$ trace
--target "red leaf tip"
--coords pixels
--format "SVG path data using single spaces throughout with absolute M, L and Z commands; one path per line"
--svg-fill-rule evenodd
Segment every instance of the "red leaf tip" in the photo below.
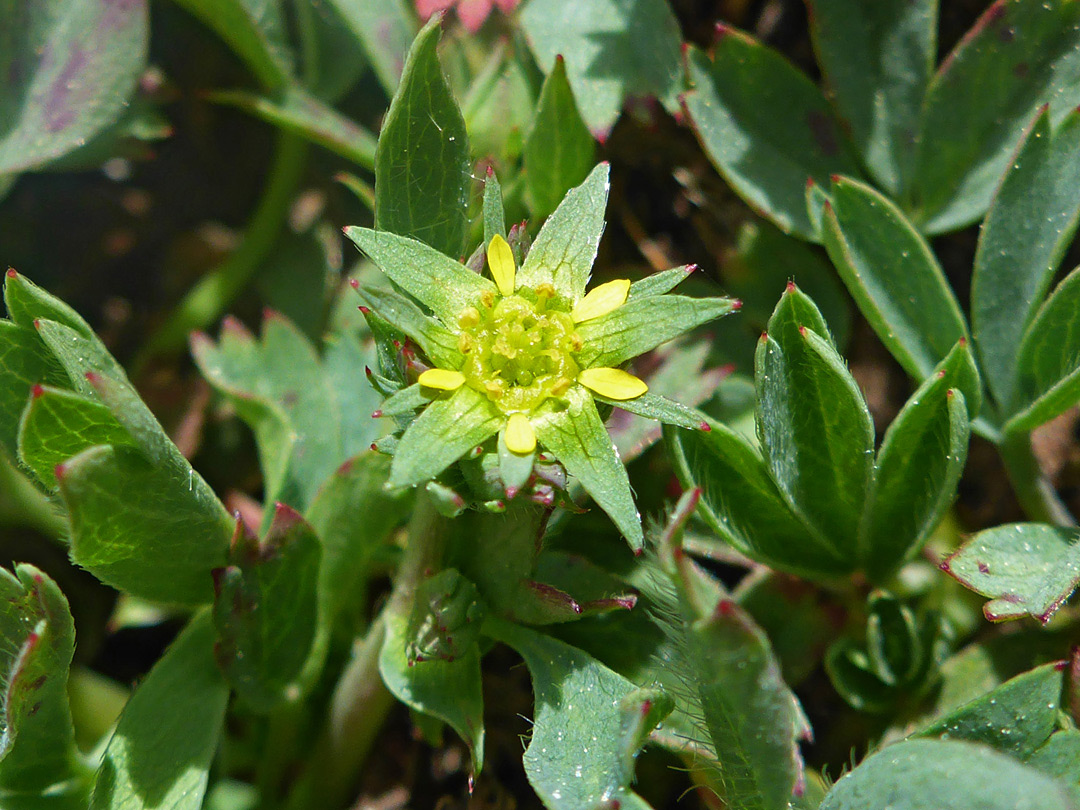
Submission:
M 740 311 L 744 303 L 739 299 L 734 299 L 732 302 L 732 309 L 735 311 Z
M 711 432 L 711 426 L 704 420 L 699 423 L 699 429 L 703 432 Z
M 371 413 L 371 418 L 377 419 L 382 417 L 383 413 L 382 409 L 377 409 Z
M 721 599 L 718 603 L 716 609 L 716 615 L 719 617 L 730 617 L 735 611 L 735 604 L 733 600 L 727 599 Z
M 840 181 L 842 177 L 838 174 L 833 173 L 835 174 L 830 174 L 830 180 L 832 183 L 836 183 Z
M 59 463 L 54 468 L 54 475 L 58 482 L 63 480 L 65 476 L 67 471 L 65 463 Z
M 958 343 L 961 346 L 966 346 L 967 344 L 967 339 L 966 337 L 963 337 L 959 338 Z
M 354 290 L 359 288 L 360 284 L 358 279 L 354 278 L 349 278 L 349 284 Z
M 367 306 L 361 305 L 358 308 L 361 313 L 366 316 L 366 315 L 370 314 L 371 310 Z
M 18 272 L 14 268 L 8 267 L 6 274 L 7 278 L 14 279 L 18 277 Z
M 40 398 L 44 393 L 44 387 L 40 384 L 34 384 L 31 389 L 31 394 L 34 399 Z
M 493 166 L 489 164 L 487 167 L 486 171 L 486 175 L 489 179 L 490 178 L 494 176 L 494 171 Z
M 714 31 L 717 42 L 733 32 L 734 30 L 732 26 L 722 21 L 718 21 L 714 27 Z
M 803 326 L 799 326 L 799 332 L 801 336 L 806 337 L 807 335 L 807 327 Z
M 793 293 L 797 291 L 797 286 L 793 280 L 789 279 L 786 284 L 785 293 Z
M 816 182 L 813 178 L 808 176 L 806 180 L 806 188 L 808 189 L 812 188 L 816 186 Z
M 96 385 L 100 380 L 100 375 L 93 371 L 89 371 L 85 373 L 85 379 L 93 385 Z
M 508 486 L 505 490 L 505 494 L 507 499 L 511 500 L 516 497 L 519 491 L 519 487 Z

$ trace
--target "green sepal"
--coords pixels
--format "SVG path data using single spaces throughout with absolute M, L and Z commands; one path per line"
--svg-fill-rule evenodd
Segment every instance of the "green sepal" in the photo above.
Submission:
M 1080 540 L 1076 529 L 1032 523 L 1017 523 L 998 526 L 977 533 L 941 564 L 941 568 L 969 588 L 991 599 L 983 606 L 983 613 L 989 621 L 1004 621 L 1029 615 L 1045 623 L 1068 598 L 1080 582 Z
M 582 120 L 567 78 L 565 60 L 557 55 L 554 65 L 544 81 L 531 128 L 524 142 L 522 154 L 533 216 L 538 219 L 546 217 L 556 209 L 567 192 L 585 179 L 594 165 L 595 145 L 593 137 Z
M 457 346 L 456 336 L 424 313 L 408 299 L 390 289 L 369 287 L 358 287 L 357 292 L 363 301 L 391 324 L 412 339 L 431 360 L 442 368 L 457 369 L 463 363 L 463 357 Z
M 374 413 L 378 417 L 388 417 L 411 416 L 419 409 L 424 407 L 432 401 L 432 392 L 426 390 L 417 382 L 396 392 L 384 401 Z
M 644 539 L 638 511 L 634 503 L 626 470 L 612 446 L 611 439 L 598 414 L 592 396 L 581 386 L 571 386 L 565 397 L 565 408 L 545 404 L 531 420 L 539 442 L 563 464 L 569 474 L 577 479 L 601 509 L 609 515 L 634 550 L 643 549 Z
M 97 776 L 90 810 L 149 807 L 146 800 L 150 796 L 158 797 L 156 806 L 180 810 L 198 810 L 202 807 L 212 760 L 221 740 L 229 689 L 215 662 L 212 650 L 217 637 L 208 611 L 202 611 L 192 619 L 132 695 L 105 750 Z
M 869 186 L 849 178 L 839 177 L 833 183 L 830 204 L 824 209 L 823 242 L 845 285 L 882 341 L 908 374 L 917 380 L 925 379 L 959 339 L 968 337 L 968 328 L 962 311 L 929 244 L 893 202 Z
M 461 311 L 468 306 L 477 307 L 483 293 L 496 294 L 498 289 L 489 278 L 471 271 L 462 264 L 418 240 L 392 233 L 357 227 L 347 227 L 345 233 L 393 282 L 427 307 L 446 325 L 456 325 Z M 382 316 L 395 323 L 387 314 Z
M 1023 337 L 1016 365 L 1017 377 L 1012 409 L 1014 414 L 1005 427 L 1006 432 L 1029 431 L 1069 409 L 1080 399 L 1080 273 L 1080 268 L 1073 270 L 1057 287 L 1039 310 Z
M 230 551 L 230 564 L 213 572 L 215 594 L 213 616 L 219 639 L 213 653 L 232 689 L 257 713 L 268 713 L 303 696 L 300 679 L 311 652 L 319 623 L 318 585 L 321 557 L 320 541 L 313 530 L 292 508 L 279 503 L 274 508 L 273 519 L 261 542 L 238 520 Z
M 484 184 L 482 210 L 484 232 L 483 243 L 485 250 L 494 236 L 499 235 L 505 239 L 507 234 L 505 220 L 505 213 L 501 187 L 494 171 L 490 166 Z
M 672 295 L 639 298 L 628 302 L 606 315 L 580 324 L 576 329 L 585 344 L 577 356 L 583 367 L 615 367 L 697 327 L 724 316 L 738 309 L 738 302 L 724 298 L 694 298 Z
M 597 165 L 580 185 L 570 190 L 542 227 L 517 274 L 517 286 L 534 288 L 543 283 L 550 283 L 560 296 L 572 304 L 584 296 L 604 226 L 604 217 L 609 191 L 609 165 L 605 162 Z
M 708 427 L 701 413 L 683 404 L 651 392 L 629 400 L 612 400 L 593 393 L 593 397 L 596 401 L 613 406 L 634 414 L 663 423 L 693 430 L 703 430 Z
M 497 446 L 499 473 L 506 495 L 509 498 L 524 488 L 533 470 L 536 453 L 519 454 L 512 451 L 505 444 L 504 430 L 500 430 L 498 435 Z
M 13 572 L 0 568 L 0 627 L 3 646 L 0 655 L 4 685 L 2 705 L 3 733 L 0 737 L 0 789 L 7 795 L 25 794 L 29 800 L 45 803 L 44 795 L 65 782 L 71 782 L 60 792 L 65 797 L 57 807 L 85 806 L 88 796 L 88 775 L 76 748 L 73 724 L 67 692 L 69 673 L 75 645 L 75 630 L 67 600 L 54 581 L 33 566 L 20 563 Z
M 19 459 L 32 470 L 46 488 L 54 491 L 57 487 L 55 467 L 88 447 L 98 445 L 112 445 L 135 446 L 134 440 L 105 405 L 74 392 L 51 387 L 39 386 L 34 389 L 19 424 Z
M 436 51 L 441 34 L 440 18 L 434 17 L 418 33 L 407 54 L 401 79 L 382 124 L 375 156 L 376 227 L 380 230 L 420 240 L 453 259 L 459 257 L 464 248 L 467 231 L 468 196 L 471 182 L 471 169 L 466 125 L 446 79 Z M 406 264 L 384 269 L 392 278 L 395 268 L 407 274 Z
M 858 386 L 832 345 L 803 321 L 804 312 L 791 304 L 798 300 L 791 291 L 781 301 L 769 323 L 769 332 L 759 342 L 755 360 L 755 379 L 757 394 L 757 427 L 763 455 L 774 480 L 790 508 L 817 534 L 843 556 L 856 556 L 859 519 L 873 474 L 874 431 L 871 418 Z
M 654 273 L 632 283 L 629 289 L 627 301 L 631 301 L 638 298 L 644 298 L 668 293 L 698 269 L 697 265 L 689 264 Z
M 210 571 L 223 565 L 234 523 L 208 486 L 189 466 L 186 471 L 174 465 L 159 466 L 149 463 L 142 454 L 130 448 L 99 446 L 88 448 L 57 468 L 59 489 L 71 520 L 73 560 L 103 581 L 129 593 L 155 601 L 194 606 L 211 601 L 213 593 Z M 136 486 L 140 497 L 135 502 L 126 496 Z
M 974 336 L 988 386 L 1002 408 L 1024 407 L 1031 401 L 1015 403 L 1016 395 L 1027 396 L 1020 383 L 1031 383 L 1031 356 L 1025 357 L 1022 345 L 1033 338 L 1032 326 L 1058 266 L 1075 233 L 1080 216 L 1080 163 L 1074 159 L 1080 147 L 1080 113 L 1072 111 L 1055 131 L 1051 130 L 1049 110 L 1044 108 L 1029 128 L 999 186 L 980 233 L 971 285 L 971 317 Z M 1071 356 L 1060 344 L 1060 334 L 1050 337 L 1057 357 Z
M 505 416 L 496 410 L 488 398 L 464 384 L 455 391 L 435 399 L 407 428 L 395 450 L 389 483 L 393 487 L 411 486 L 433 478 L 470 450 L 495 434 L 505 424 Z

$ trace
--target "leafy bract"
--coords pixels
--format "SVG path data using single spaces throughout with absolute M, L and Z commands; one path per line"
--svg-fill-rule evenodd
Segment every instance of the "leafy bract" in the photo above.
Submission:
M 545 72 L 553 72 L 558 56 L 565 58 L 567 76 L 585 123 L 596 136 L 606 138 L 617 118 L 627 96 L 655 96 L 670 110 L 676 110 L 682 75 L 680 56 L 681 36 L 677 20 L 668 5 L 660 0 L 598 0 L 585 4 L 572 0 L 531 0 L 521 12 L 520 22 L 533 53 Z
M 1016 404 L 1018 377 L 1029 377 L 1032 357 L 1022 357 L 1021 343 L 1052 280 L 1055 271 L 1080 221 L 1080 167 L 1074 157 L 1080 146 L 1080 113 L 1071 113 L 1052 133 L 1049 110 L 1043 110 L 1028 130 L 997 191 L 980 235 L 972 284 L 972 327 L 988 386 L 1002 407 L 1012 410 Z M 1027 339 L 1036 343 L 1047 338 L 1046 323 L 1029 332 Z M 1072 353 L 1062 348 L 1059 334 L 1050 338 L 1056 355 L 1067 358 Z
M 991 599 L 983 608 L 986 618 L 992 621 L 1002 621 L 1030 615 L 1045 623 L 1073 592 L 1080 580 L 1080 543 L 1075 529 L 1032 523 L 1018 523 L 994 527 L 976 534 L 941 564 L 942 569 L 973 590 Z
M 157 807 L 175 810 L 198 810 L 202 807 L 211 761 L 219 743 L 229 691 L 213 657 L 214 629 L 208 611 L 197 614 L 133 694 L 103 755 L 90 805 L 91 810 L 150 810 Z
M 47 0 L 30 4 L 6 4 L 0 12 L 0 66 L 6 87 L 0 97 L 0 177 L 38 168 L 77 149 L 120 117 L 145 65 L 149 35 L 147 1 L 136 0 L 120 5 L 86 0 Z
M 815 240 L 817 229 L 809 218 L 804 194 L 808 179 L 826 185 L 832 173 L 854 174 L 858 171 L 840 127 L 820 90 L 782 56 L 741 32 L 723 26 L 711 57 L 694 47 L 688 50 L 687 62 L 693 89 L 684 96 L 684 104 L 703 148 L 734 190 L 753 207 L 767 216 L 782 230 Z
M 380 132 L 375 158 L 376 225 L 379 229 L 415 238 L 456 259 L 464 250 L 470 169 L 467 134 L 464 121 L 443 74 L 436 50 L 440 35 L 439 20 L 435 17 L 422 29 L 411 46 L 398 87 Z

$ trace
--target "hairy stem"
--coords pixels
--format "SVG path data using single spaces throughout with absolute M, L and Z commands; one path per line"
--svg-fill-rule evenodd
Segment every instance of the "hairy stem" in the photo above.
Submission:
M 435 510 L 426 494 L 421 489 L 408 529 L 404 555 L 396 576 L 391 596 L 363 639 L 358 641 L 352 658 L 339 679 L 330 702 L 328 716 L 308 771 L 301 779 L 286 806 L 291 810 L 311 807 L 336 808 L 345 804 L 394 700 L 383 684 L 379 671 L 379 660 L 389 617 L 409 615 L 417 588 L 427 573 L 441 565 L 445 543 L 445 521 Z
M 0 453 L 0 526 L 23 526 L 31 528 L 52 539 L 63 541 L 69 536 L 68 524 L 61 511 L 47 496 L 36 488 L 4 455 Z
M 1028 517 L 1033 520 L 1064 526 L 1076 526 L 1076 520 L 1058 496 L 1050 482 L 1044 476 L 1032 451 L 1030 432 L 1005 433 L 998 447 L 1017 498 Z

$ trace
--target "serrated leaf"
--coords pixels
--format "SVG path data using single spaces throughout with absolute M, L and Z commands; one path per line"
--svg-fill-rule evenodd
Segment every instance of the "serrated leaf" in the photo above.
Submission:
M 0 35 L 0 65 L 4 70 L 6 88 L 0 98 L 0 121 L 5 122 L 0 139 L 0 176 L 36 169 L 75 150 L 113 123 L 122 113 L 145 66 L 149 35 L 147 0 L 134 0 L 119 7 L 104 2 L 48 0 L 21 7 L 7 3 L 0 19 L 4 33 Z
M 1073 802 L 1080 802 L 1080 731 L 1073 729 L 1066 729 L 1054 733 L 1043 746 L 1033 753 L 1027 760 L 1027 764 L 1059 780 L 1072 788 Z
M 633 549 L 642 548 L 644 541 L 639 514 L 634 503 L 626 470 L 619 458 L 590 394 L 581 386 L 575 385 L 565 394 L 566 406 L 564 410 L 548 407 L 543 408 L 531 418 L 539 443 L 554 455 L 589 494 L 601 509 L 608 514 Z
M 820 806 L 820 810 L 865 810 L 869 807 L 889 807 L 893 810 L 923 810 L 930 807 L 946 810 L 1073 810 L 1074 806 L 1062 784 L 1008 756 L 976 744 L 954 741 L 912 740 L 888 746 L 864 760 L 858 767 L 837 781 Z
M 17 459 L 17 446 L 20 418 L 33 385 L 44 382 L 67 384 L 66 375 L 51 362 L 45 348 L 32 329 L 26 328 L 10 321 L 0 319 L 0 444 L 11 459 Z
M 958 708 L 918 732 L 916 736 L 979 742 L 1021 760 L 1027 760 L 1048 740 L 1056 728 L 1064 678 L 1064 667 L 1060 661 L 1044 665 L 1017 676 L 978 698 Z
M 90 810 L 149 810 L 160 808 L 175 810 L 198 810 L 202 807 L 210 766 L 221 735 L 229 691 L 212 656 L 215 634 L 208 610 L 196 615 L 133 694 L 104 753 L 90 805 Z
M 57 485 L 54 469 L 60 464 L 83 450 L 96 445 L 112 445 L 135 446 L 134 440 L 105 405 L 76 393 L 49 387 L 37 387 L 34 391 L 19 423 L 19 459 L 31 469 L 48 489 L 55 490 Z
M 417 240 L 391 233 L 350 226 L 344 233 L 381 268 L 388 278 L 431 310 L 444 324 L 455 325 L 463 308 L 476 305 L 483 294 L 495 294 L 496 288 L 491 279 L 473 272 L 460 263 Z
M 58 807 L 85 806 L 88 786 L 85 771 L 75 746 L 74 732 L 67 694 L 67 684 L 75 643 L 75 630 L 67 599 L 52 580 L 33 566 L 23 564 L 15 567 L 14 573 L 0 568 L 0 637 L 4 640 L 0 664 L 3 692 L 2 709 L 3 733 L 0 737 L 0 790 L 13 799 L 22 795 L 29 802 L 45 802 L 45 795 L 69 779 L 74 782 L 58 791 L 63 795 Z
M 984 213 L 1023 130 L 1041 105 L 1051 103 L 1051 117 L 1055 125 L 1080 102 L 1080 7 L 1071 0 L 1029 2 L 1025 0 L 995 0 L 946 59 L 928 86 L 917 147 L 911 196 L 917 222 L 925 232 L 934 234 L 954 230 L 976 221 Z
M 756 210 L 771 219 L 780 229 L 814 241 L 817 230 L 808 216 L 805 193 L 808 178 L 825 185 L 833 173 L 858 174 L 857 166 L 848 151 L 845 137 L 821 91 L 781 55 L 738 30 L 723 27 L 711 57 L 694 47 L 687 51 L 687 64 L 693 89 L 684 96 L 684 104 L 702 147 L 733 189 Z
M 460 658 L 452 661 L 435 659 L 410 664 L 408 653 L 408 616 L 388 615 L 386 622 L 386 633 L 379 657 L 379 672 L 386 686 L 396 698 L 414 710 L 439 719 L 449 724 L 468 746 L 471 752 L 473 773 L 478 775 L 483 768 L 484 746 L 483 699 L 481 688 L 480 653 L 477 643 L 471 644 Z
M 470 174 L 468 139 L 464 120 L 443 74 L 436 50 L 440 35 L 439 18 L 433 18 L 418 34 L 409 51 L 399 85 L 384 120 L 375 156 L 376 228 L 417 239 L 453 258 L 458 258 L 464 249 L 467 225 L 467 209 Z
M 958 340 L 968 336 L 965 318 L 930 246 L 892 202 L 868 186 L 848 178 L 838 178 L 833 184 L 830 206 L 826 207 L 823 222 L 823 241 L 833 262 L 853 297 L 879 337 L 909 375 L 924 380 Z
M 415 21 L 405 0 L 329 0 L 362 45 L 373 68 L 388 96 L 392 96 L 399 83 L 406 55 L 415 33 Z
M 587 366 L 615 367 L 693 329 L 737 310 L 737 302 L 726 298 L 695 298 L 673 295 L 639 297 L 624 304 L 607 315 L 579 324 L 577 330 L 585 345 L 576 357 Z
M 523 147 L 523 157 L 533 216 L 540 220 L 554 211 L 568 191 L 586 178 L 594 164 L 595 144 L 592 136 L 579 115 L 573 92 L 568 82 L 565 63 L 562 57 L 557 57 L 551 71 L 544 82 L 533 123 Z
M 408 427 L 395 451 L 389 484 L 395 487 L 411 486 L 433 478 L 466 453 L 496 433 L 505 424 L 505 416 L 496 410 L 489 399 L 467 385 L 463 385 L 452 393 L 434 400 Z
M 494 621 L 485 626 L 485 632 L 514 648 L 526 663 L 533 681 L 534 707 L 532 734 L 524 756 L 525 769 L 531 785 L 549 810 L 585 810 L 619 803 L 623 808 L 646 809 L 648 805 L 630 790 L 635 752 L 649 730 L 666 715 L 665 709 L 646 693 L 582 651 L 560 641 L 516 625 Z
M 670 8 L 660 0 L 597 0 L 584 4 L 571 0 L 532 0 L 521 11 L 519 21 L 535 57 L 546 74 L 553 72 L 558 55 L 565 59 L 567 76 L 585 123 L 599 137 L 606 137 L 617 119 L 627 96 L 655 96 L 670 112 L 678 109 L 677 93 L 683 88 L 680 56 L 681 36 L 678 23 Z
M 747 440 L 724 425 L 710 420 L 709 432 L 664 430 L 679 479 L 685 489 L 700 488 L 702 495 L 697 509 L 710 527 L 726 542 L 739 551 L 771 567 L 810 577 L 846 572 L 855 562 L 810 532 L 790 509 L 770 476 L 760 454 Z
M 285 22 L 279 0 L 177 0 L 179 4 L 218 34 L 243 61 L 264 87 L 272 89 L 284 84 L 290 79 L 293 67 L 287 39 Z
M 267 532 L 261 541 L 248 534 L 240 521 L 230 551 L 230 564 L 214 572 L 215 597 L 213 615 L 219 638 L 214 656 L 233 690 L 257 712 L 267 713 L 302 696 L 300 677 L 311 652 L 320 617 L 317 589 L 321 564 L 320 541 L 312 528 L 292 508 L 278 503 Z
M 604 218 L 609 192 L 609 165 L 605 162 L 597 165 L 581 184 L 569 191 L 543 225 L 517 274 L 517 286 L 534 288 L 543 283 L 551 284 L 562 297 L 574 304 L 584 295 L 605 225 Z
M 374 169 L 377 138 L 366 129 L 338 112 L 297 84 L 290 83 L 268 96 L 240 90 L 214 92 L 208 96 L 209 100 L 240 109 L 269 123 L 282 130 L 293 132 L 318 145 L 366 169 Z
M 840 555 L 856 555 L 859 518 L 873 474 L 874 429 L 861 392 L 832 345 L 810 328 L 802 325 L 798 310 L 789 303 L 799 299 L 786 293 L 769 323 L 769 333 L 760 340 L 755 361 L 755 379 L 758 398 L 757 424 L 763 455 L 774 481 L 793 511 Z
M 958 482 L 966 461 L 970 427 L 965 398 L 956 385 L 956 376 L 943 372 L 934 374 L 913 394 L 887 430 L 876 460 L 875 473 L 866 504 L 865 527 L 862 542 L 862 554 L 869 574 L 880 582 L 922 547 L 954 499 Z
M 326 380 L 336 400 L 341 422 L 341 453 L 344 458 L 350 459 L 368 449 L 371 443 L 382 434 L 382 428 L 370 415 L 383 397 L 359 370 L 377 363 L 376 350 L 369 338 L 364 344 L 357 336 L 344 332 L 327 336 L 322 361 Z
M 70 517 L 72 532 L 72 558 L 101 580 L 131 594 L 155 601 L 187 605 L 206 603 L 212 600 L 211 570 L 223 566 L 234 522 L 203 480 L 189 467 L 150 464 L 139 452 L 128 448 L 100 446 L 89 448 L 63 464 L 57 475 L 60 491 Z M 136 487 L 140 497 L 134 502 L 126 495 Z
M 1019 523 L 999 526 L 977 533 L 942 563 L 941 567 L 967 587 L 991 599 L 982 609 L 989 621 L 1001 621 L 1030 615 L 1045 623 L 1070 595 L 1080 581 L 1080 547 L 1076 530 L 1036 523 Z
M 1015 413 L 1005 428 L 1011 432 L 1030 430 L 1046 422 L 1074 405 L 1080 396 L 1080 273 L 1074 269 L 1054 291 L 1042 306 L 1024 335 L 1016 364 Z
M 98 340 L 92 329 L 76 311 L 60 299 L 32 282 L 24 276 L 12 270 L 8 270 L 4 286 L 4 297 L 10 319 L 25 328 L 33 328 L 36 320 L 49 320 L 65 325 L 89 340 L 96 341 L 99 351 L 104 352 L 105 348 Z
M 895 195 L 901 189 L 913 155 L 913 137 L 918 130 L 922 101 L 934 67 L 937 43 L 937 0 L 876 0 L 870 4 L 854 0 L 814 0 L 809 6 L 810 29 L 817 58 L 840 115 L 850 128 L 852 139 L 867 167 L 883 189 Z
M 987 385 L 1003 409 L 1027 403 L 1014 403 L 1019 379 L 1029 370 L 1031 359 L 1022 360 L 1021 344 L 1026 331 L 1036 317 L 1036 308 L 1047 292 L 1056 269 L 1075 232 L 1080 214 L 1080 165 L 1074 158 L 1080 146 L 1080 113 L 1070 113 L 1055 132 L 1051 132 L 1049 111 L 1042 111 L 1030 127 L 999 186 L 980 234 L 972 280 L 971 303 L 972 326 Z M 1054 348 L 1061 358 L 1069 354 Z

